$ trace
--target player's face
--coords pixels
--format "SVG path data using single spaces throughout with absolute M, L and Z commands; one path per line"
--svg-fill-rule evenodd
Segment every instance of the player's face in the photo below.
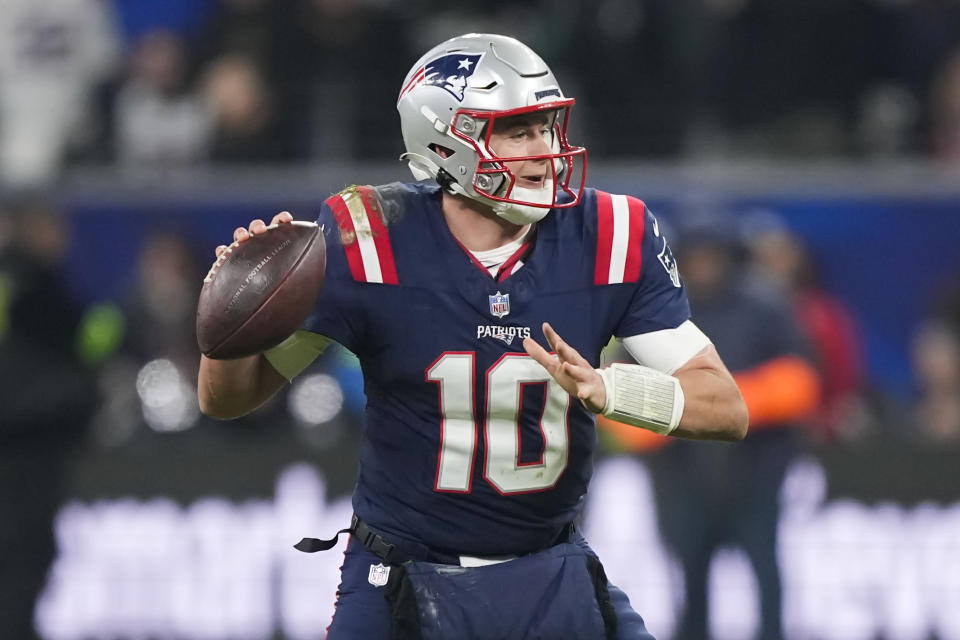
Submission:
M 542 113 L 537 114 L 525 114 L 496 120 L 488 144 L 489 148 L 497 155 L 505 158 L 552 154 L 551 143 L 553 134 L 551 124 L 553 115 Z M 506 167 L 517 179 L 516 186 L 532 189 L 539 189 L 545 187 L 545 180 L 552 178 L 548 158 L 504 163 Z

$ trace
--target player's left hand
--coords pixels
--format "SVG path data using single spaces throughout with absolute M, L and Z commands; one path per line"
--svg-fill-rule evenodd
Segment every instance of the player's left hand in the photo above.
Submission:
M 573 347 L 564 342 L 548 323 L 543 323 L 542 328 L 549 345 L 556 355 L 551 354 L 531 338 L 525 338 L 523 344 L 526 352 L 545 368 L 564 390 L 581 401 L 587 409 L 595 413 L 602 412 L 606 399 L 606 392 L 603 380 L 587 360 L 580 355 Z
M 238 243 L 244 242 L 251 237 L 265 233 L 267 230 L 267 225 L 262 219 L 253 219 L 248 228 L 239 227 L 234 230 L 233 237 L 234 241 Z M 283 211 L 273 216 L 270 224 L 274 225 L 292 222 L 293 218 L 291 213 L 287 211 Z M 228 245 L 218 245 L 215 250 L 215 254 L 218 259 L 228 248 Z

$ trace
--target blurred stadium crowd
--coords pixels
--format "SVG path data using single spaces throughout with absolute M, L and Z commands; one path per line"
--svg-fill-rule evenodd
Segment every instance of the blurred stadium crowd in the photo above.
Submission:
M 662 0 L 544 3 L 485 2 L 482 10 L 447 7 L 445 3 L 378 0 L 179 0 L 154 4 L 124 0 L 12 0 L 0 16 L 0 177 L 7 194 L 43 192 L 66 167 L 108 163 L 126 173 L 203 164 L 269 165 L 358 160 L 395 160 L 400 143 L 393 103 L 399 79 L 424 47 L 468 24 L 473 28 L 513 33 L 542 52 L 577 99 L 577 123 L 594 159 L 688 158 L 700 153 L 770 155 L 898 155 L 960 160 L 960 4 L 947 0 L 883 1 Z M 171 341 L 151 354 L 174 353 L 186 365 L 196 356 L 193 347 L 173 344 L 192 336 L 192 308 L 196 283 L 188 273 L 207 258 L 190 254 L 180 238 L 170 237 L 146 246 L 140 258 L 142 278 L 155 277 L 160 283 L 134 285 L 137 295 L 158 297 L 135 302 L 130 326 L 142 328 L 145 342 Z M 949 422 L 945 386 L 958 385 L 956 335 L 960 314 L 960 286 L 948 285 L 929 310 L 938 319 L 918 335 L 914 355 L 920 396 L 938 407 L 930 424 Z M 823 358 L 833 358 L 827 397 L 854 391 L 864 380 L 856 327 L 840 300 L 797 304 L 799 319 Z M 816 291 L 816 268 L 801 241 L 782 224 L 737 250 L 745 273 L 762 272 L 783 292 L 805 297 Z M 9 195 L 0 238 L 8 250 L 52 269 L 68 241 L 57 237 L 55 202 Z M 931 427 L 936 433 L 960 433 L 959 425 Z M 178 311 L 181 325 L 167 326 Z
M 401 147 L 394 97 L 410 64 L 431 44 L 464 29 L 515 34 L 542 54 L 576 102 L 574 138 L 603 160 L 772 157 L 929 160 L 960 165 L 960 4 L 954 0 L 648 0 L 490 1 L 467 8 L 426 0 L 5 0 L 0 22 L 0 380 L 0 548 L 23 550 L 0 559 L 0 586 L 18 584 L 0 600 L 0 619 L 23 621 L 43 583 L 54 546 L 50 520 L 62 497 L 71 461 L 92 433 L 97 450 L 155 444 L 156 433 L 181 433 L 199 425 L 227 441 L 226 429 L 201 416 L 196 407 L 195 303 L 213 250 L 175 233 L 152 233 L 137 250 L 136 266 L 124 295 L 100 305 L 74 300 L 64 270 L 71 226 L 58 201 L 40 195 L 70 169 L 93 166 L 115 168 L 118 177 L 163 175 L 170 168 L 395 160 Z M 927 446 L 960 443 L 960 273 L 949 274 L 923 310 L 911 344 L 912 388 L 880 389 L 869 377 L 859 323 L 845 301 L 824 287 L 808 246 L 784 224 L 752 220 L 749 237 L 714 218 L 706 228 L 678 218 L 672 221 L 681 273 L 690 284 L 694 315 L 718 313 L 716 301 L 736 291 L 770 305 L 805 345 L 802 355 L 816 372 L 812 388 L 801 370 L 770 369 L 789 348 L 753 358 L 737 380 L 761 398 L 770 398 L 770 379 L 793 392 L 750 409 L 820 447 L 886 438 Z M 321 462 L 342 466 L 357 445 L 363 396 L 358 366 L 349 354 L 331 350 L 312 374 L 290 386 L 261 413 L 238 421 L 229 437 L 242 438 L 263 426 L 284 430 Z M 606 438 L 610 451 L 656 452 L 661 444 Z M 776 523 L 776 495 L 761 496 L 774 502 L 761 518 Z M 796 446 L 779 442 L 776 449 L 793 455 Z M 30 624 L 10 637 L 30 638 Z M 767 478 L 773 483 L 782 478 L 782 467 Z
M 0 19 L 0 168 L 7 182 L 43 181 L 63 165 L 112 163 L 133 170 L 202 163 L 299 163 L 322 159 L 395 159 L 396 115 L 390 108 L 408 64 L 432 43 L 458 31 L 459 25 L 516 35 L 542 53 L 577 101 L 577 133 L 600 158 L 741 155 L 885 157 L 920 156 L 960 162 L 960 7 L 950 0 L 623 0 L 514 3 L 498 0 L 467 8 L 428 0 L 182 0 L 152 3 L 129 0 L 9 0 Z

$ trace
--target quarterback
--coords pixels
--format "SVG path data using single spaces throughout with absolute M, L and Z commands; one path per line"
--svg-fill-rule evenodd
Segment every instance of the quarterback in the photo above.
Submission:
M 298 331 L 269 352 L 239 360 L 201 360 L 198 394 L 203 412 L 218 418 L 237 417 L 255 409 L 314 360 L 333 340 L 356 354 L 362 366 L 366 390 L 365 431 L 337 606 L 329 638 L 651 638 L 623 592 L 607 581 L 601 562 L 574 525 L 585 501 L 597 439 L 595 414 L 671 436 L 737 441 L 746 436 L 747 412 L 739 391 L 711 343 L 692 321 L 684 288 L 665 237 L 641 199 L 585 188 L 586 149 L 569 144 L 567 133 L 572 104 L 541 57 L 517 40 L 499 35 L 469 34 L 440 43 L 415 63 L 400 87 L 397 104 L 406 151 L 402 156 L 418 182 L 349 188 L 323 202 L 317 221 L 323 225 L 328 253 L 326 282 L 312 312 Z M 601 349 L 617 335 L 637 362 L 598 369 Z M 255 220 L 233 234 L 241 242 L 265 229 L 265 221 Z M 332 540 L 304 539 L 297 547 L 306 552 L 330 548 Z M 271 222 L 286 223 L 293 217 L 284 211 Z

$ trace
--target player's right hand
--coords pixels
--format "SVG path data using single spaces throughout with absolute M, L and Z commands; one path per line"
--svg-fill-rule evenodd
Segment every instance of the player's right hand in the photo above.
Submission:
M 545 322 L 542 327 L 546 339 L 554 354 L 548 352 L 530 337 L 524 338 L 523 345 L 528 354 L 541 364 L 569 395 L 579 399 L 587 409 L 594 413 L 601 413 L 607 399 L 603 379 L 583 356 L 560 337 L 550 324 Z
M 262 219 L 253 219 L 247 228 L 239 227 L 234 230 L 233 236 L 234 242 L 241 243 L 254 235 L 262 234 L 266 231 L 267 225 Z M 270 225 L 292 222 L 293 217 L 289 212 L 284 211 L 273 216 Z M 215 250 L 216 257 L 218 258 L 228 249 L 228 245 L 218 245 Z

